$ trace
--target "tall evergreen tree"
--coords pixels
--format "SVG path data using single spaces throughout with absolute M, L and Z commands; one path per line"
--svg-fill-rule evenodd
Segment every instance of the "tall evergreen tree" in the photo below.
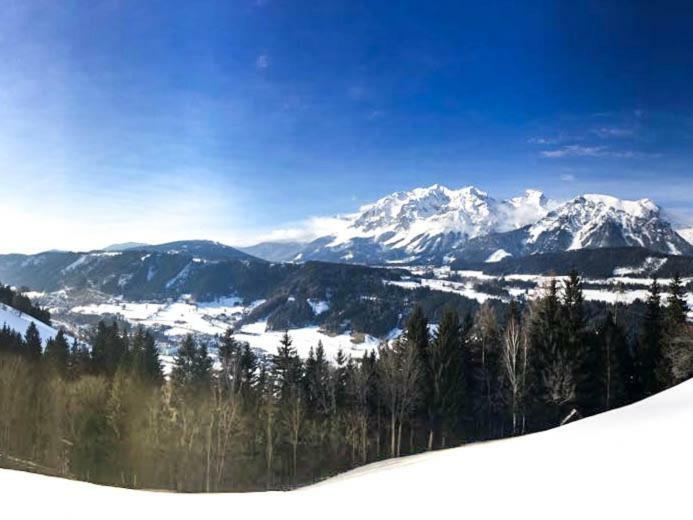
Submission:
M 42 344 L 39 332 L 34 322 L 31 322 L 27 328 L 24 340 L 24 352 L 28 360 L 37 361 L 41 358 L 42 352 Z
M 171 376 L 171 380 L 175 387 L 190 392 L 201 392 L 211 383 L 212 373 L 212 362 L 208 355 L 207 349 L 205 345 L 198 345 L 192 335 L 188 334 L 182 342 L 174 359 L 174 364 Z
M 432 405 L 433 393 L 433 375 L 431 371 L 429 345 L 430 347 L 430 340 L 428 326 L 428 322 L 421 306 L 416 305 L 407 320 L 405 330 L 405 340 L 411 347 L 416 356 L 419 387 L 416 391 L 420 398 L 419 403 L 419 408 L 417 411 L 418 418 L 427 425 L 429 432 L 429 443 L 432 443 L 432 439 L 433 431 L 435 426 L 431 423 L 432 418 L 429 412 Z
M 565 283 L 562 302 L 563 309 L 561 326 L 563 330 L 564 354 L 571 369 L 574 373 L 573 377 L 576 388 L 576 395 L 574 404 L 581 415 L 589 415 L 599 410 L 602 400 L 598 382 L 594 375 L 598 370 L 600 357 L 599 344 L 588 332 L 585 315 L 584 303 L 583 282 L 577 271 L 572 269 Z
M 67 372 L 70 354 L 70 347 L 62 329 L 59 330 L 54 339 L 47 342 L 45 353 L 46 360 L 61 374 L 65 375 Z
M 574 378 L 575 373 L 573 361 L 574 357 L 567 353 L 561 303 L 558 296 L 557 282 L 553 279 L 546 290 L 546 294 L 533 303 L 532 310 L 530 314 L 528 335 L 529 347 L 532 353 L 531 360 L 532 369 L 529 381 L 531 385 L 531 395 L 529 400 L 532 404 L 531 417 L 534 423 L 533 429 L 541 429 L 558 425 L 567 417 L 575 403 L 576 397 L 576 384 Z
M 613 314 L 609 311 L 605 319 L 597 330 L 596 337 L 599 347 L 598 372 L 599 376 L 595 378 L 598 382 L 601 396 L 598 411 L 605 411 L 627 403 L 628 395 L 628 386 L 626 370 L 629 355 L 627 339 L 623 330 L 615 321 Z
M 135 331 L 132 337 L 131 356 L 131 370 L 141 381 L 157 385 L 163 384 L 163 372 L 156 343 L 152 334 L 147 330 L 140 326 Z
M 128 345 L 124 334 L 121 336 L 117 323 L 113 322 L 110 326 L 100 320 L 91 341 L 92 347 L 92 358 L 94 369 L 98 372 L 113 375 L 121 363 L 126 357 L 128 353 Z
M 441 319 L 438 330 L 432 342 L 428 359 L 431 388 L 428 394 L 427 410 L 429 419 L 429 429 L 428 450 L 432 449 L 435 441 L 443 447 L 446 442 L 446 434 L 452 431 L 455 426 L 462 407 L 461 403 L 464 383 L 462 365 L 462 333 L 458 313 L 453 309 L 446 309 Z
M 665 316 L 667 328 L 673 329 L 686 323 L 687 315 L 689 309 L 686 300 L 686 293 L 680 276 L 677 272 L 672 279 L 669 289 L 669 295 L 665 311 Z
M 287 400 L 295 391 L 301 379 L 301 375 L 302 364 L 296 350 L 293 346 L 293 341 L 286 330 L 282 337 L 276 354 L 272 356 L 272 377 L 276 387 L 278 397 L 282 400 Z
M 311 348 L 305 363 L 305 374 L 306 398 L 308 409 L 313 411 L 318 415 L 324 416 L 328 414 L 331 407 L 329 391 L 329 364 L 326 358 L 324 347 L 320 340 L 315 350 Z
M 649 291 L 645 314 L 643 318 L 639 341 L 638 366 L 639 379 L 643 398 L 660 391 L 663 374 L 667 372 L 662 354 L 663 332 L 663 318 L 661 304 L 660 286 L 656 278 L 653 278 Z

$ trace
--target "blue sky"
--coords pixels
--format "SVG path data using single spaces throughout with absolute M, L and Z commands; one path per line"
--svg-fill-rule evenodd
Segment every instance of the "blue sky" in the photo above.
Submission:
M 456 187 L 473 184 L 501 199 L 533 186 L 559 199 L 585 192 L 603 192 L 628 198 L 651 197 L 684 220 L 693 221 L 693 30 L 693 5 L 689 2 L 586 1 L 426 2 L 371 0 L 243 0 L 219 2 L 131 1 L 36 2 L 26 0 L 4 3 L 0 16 L 0 203 L 9 226 L 0 243 L 0 251 L 35 251 L 53 248 L 90 248 L 127 240 L 154 242 L 186 238 L 209 238 L 231 243 L 250 243 L 276 229 L 303 229 L 312 217 L 348 212 L 389 192 L 438 183 Z

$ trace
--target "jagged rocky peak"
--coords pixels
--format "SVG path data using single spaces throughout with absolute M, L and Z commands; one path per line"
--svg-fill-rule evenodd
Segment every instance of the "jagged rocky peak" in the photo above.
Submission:
M 407 229 L 416 221 L 455 211 L 460 212 L 476 213 L 481 217 L 491 212 L 488 207 L 491 200 L 486 193 L 471 186 L 457 190 L 453 190 L 439 184 L 435 184 L 428 187 L 398 192 L 382 198 L 372 204 L 362 207 L 353 222 L 353 227 L 369 231 L 377 228 L 392 227 L 396 229 Z

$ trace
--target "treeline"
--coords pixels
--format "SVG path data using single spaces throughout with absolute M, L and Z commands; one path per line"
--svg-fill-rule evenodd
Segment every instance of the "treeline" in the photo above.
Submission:
M 486 304 L 473 315 L 460 316 L 453 310 L 446 311 L 436 327 L 430 327 L 420 306 L 412 311 L 402 336 L 361 359 L 349 359 L 340 351 L 331 362 L 319 343 L 303 361 L 286 333 L 273 356 L 261 357 L 246 344 L 236 340 L 231 329 L 214 346 L 216 358 L 190 336 L 182 340 L 169 375 L 165 379 L 152 335 L 140 328 L 131 333 L 100 322 L 90 337 L 91 351 L 56 337 L 52 347 L 37 355 L 33 331 L 9 348 L 3 332 L 0 342 L 0 461 L 70 477 L 123 486 L 188 491 L 237 491 L 286 488 L 308 483 L 371 461 L 476 441 L 534 432 L 638 400 L 689 378 L 693 373 L 693 332 L 685 317 L 688 311 L 680 281 L 675 278 L 664 300 L 655 280 L 634 340 L 629 338 L 622 324 L 624 309 L 614 305 L 600 324 L 587 323 L 581 279 L 574 273 L 565 284 L 550 283 L 540 298 L 523 306 L 512 304 L 502 315 Z
M 10 286 L 6 286 L 0 283 L 0 303 L 13 307 L 14 309 L 31 316 L 46 324 L 51 325 L 51 316 L 49 310 L 33 304 L 30 298 L 26 296 L 20 291 L 13 290 Z

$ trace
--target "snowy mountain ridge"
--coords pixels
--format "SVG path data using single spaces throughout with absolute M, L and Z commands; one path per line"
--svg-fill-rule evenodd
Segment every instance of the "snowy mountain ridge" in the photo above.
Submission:
M 482 257 L 495 261 L 500 257 L 566 251 L 585 248 L 620 247 L 643 247 L 670 254 L 691 254 L 693 250 L 690 244 L 672 229 L 671 224 L 662 216 L 660 207 L 650 199 L 626 200 L 607 195 L 585 194 L 562 203 L 547 199 L 541 191 L 527 189 L 521 196 L 499 201 L 473 185 L 454 190 L 436 183 L 428 187 L 393 193 L 360 208 L 358 212 L 338 219 L 339 223 L 329 235 L 316 239 L 290 259 L 295 261 L 316 260 L 362 263 L 419 263 L 446 264 L 460 256 Z
M 371 204 L 362 206 L 359 211 L 340 219 L 342 225 L 329 236 L 320 238 L 310 244 L 294 260 L 318 259 L 337 261 L 348 261 L 368 263 L 410 261 L 442 262 L 447 255 L 471 239 L 491 233 L 513 230 L 536 221 L 548 213 L 552 205 L 540 191 L 528 190 L 521 195 L 507 200 L 497 200 L 472 185 L 454 190 L 438 184 L 427 187 L 400 192 L 386 196 Z

